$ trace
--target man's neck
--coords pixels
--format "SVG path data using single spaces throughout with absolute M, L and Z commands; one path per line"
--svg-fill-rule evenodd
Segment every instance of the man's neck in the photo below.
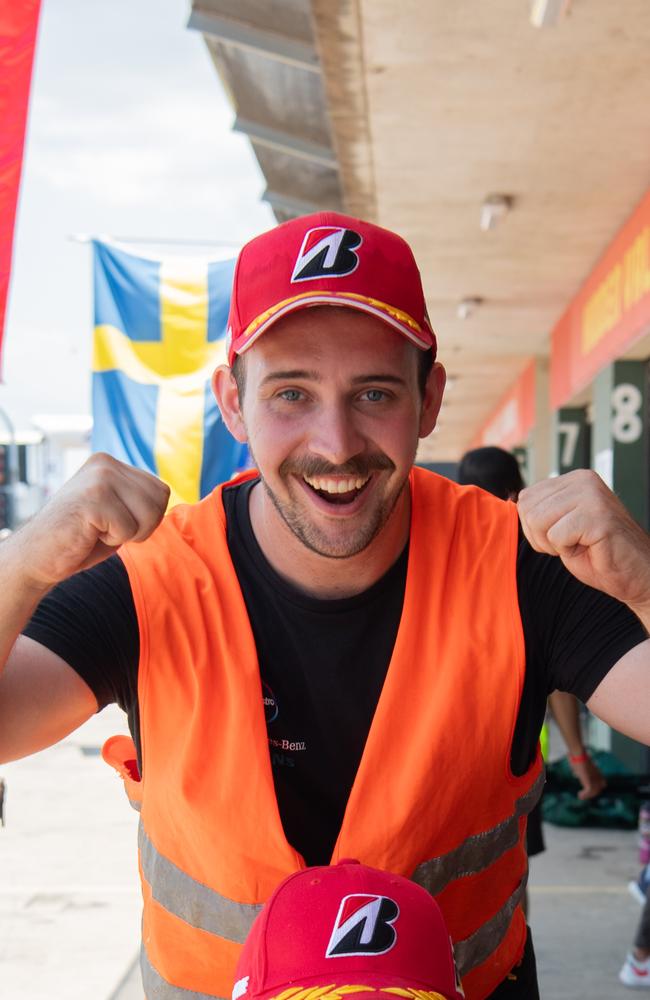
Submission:
M 410 494 L 408 488 L 403 491 L 386 523 L 369 545 L 360 552 L 347 558 L 332 558 L 318 554 L 305 546 L 288 527 L 266 494 L 262 483 L 257 483 L 251 491 L 249 508 L 252 529 L 263 554 L 275 571 L 291 584 L 305 593 L 321 599 L 335 599 L 353 596 L 366 590 L 381 578 L 400 556 L 409 537 L 410 521 Z

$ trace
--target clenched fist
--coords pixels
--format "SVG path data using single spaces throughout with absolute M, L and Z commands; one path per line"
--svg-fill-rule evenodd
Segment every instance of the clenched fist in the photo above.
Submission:
M 150 535 L 163 517 L 169 497 L 169 488 L 153 475 L 126 465 L 105 454 L 96 454 L 91 457 L 34 518 L 10 539 L 11 548 L 20 550 L 22 570 L 25 580 L 37 590 L 47 589 L 62 580 L 105 559 L 126 541 L 142 541 Z
M 650 537 L 634 520 L 616 496 L 595 472 L 588 470 L 576 470 L 560 477 L 543 481 L 521 492 L 518 502 L 519 514 L 523 530 L 532 547 L 538 551 L 558 556 L 570 572 L 583 583 L 604 592 L 626 604 L 637 613 L 647 627 L 650 614 Z

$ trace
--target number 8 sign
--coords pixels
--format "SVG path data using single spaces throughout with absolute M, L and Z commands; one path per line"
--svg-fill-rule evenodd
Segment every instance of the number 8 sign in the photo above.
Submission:
M 612 435 L 615 441 L 624 444 L 630 444 L 639 440 L 643 431 L 643 423 L 640 414 L 642 408 L 643 398 L 640 389 L 631 383 L 621 383 L 614 388 L 611 395 L 612 417 Z

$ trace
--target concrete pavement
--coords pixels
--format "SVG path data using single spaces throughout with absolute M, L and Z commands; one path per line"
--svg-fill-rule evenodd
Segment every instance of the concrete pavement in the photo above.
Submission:
M 635 833 L 612 830 L 591 830 L 558 828 L 545 824 L 547 851 L 531 860 L 530 899 L 530 921 L 533 931 L 542 997 L 552 1000 L 576 1000 L 585 996 L 592 1000 L 611 1000 L 640 992 L 625 988 L 618 982 L 617 974 L 632 940 L 640 909 L 627 890 L 627 884 L 639 871 Z
M 57 746 L 32 757 L 0 767 L 7 784 L 5 828 L 0 830 L 0 1000 L 106 1000 L 114 994 L 136 953 L 139 932 L 140 908 L 136 850 L 137 815 L 128 805 L 119 778 L 96 754 L 105 737 L 126 730 L 124 714 L 111 706 Z
M 123 713 L 110 707 L 58 746 L 28 759 L 0 767 L 0 776 L 7 780 L 6 827 L 0 830 L 0 1000 L 142 1000 L 136 961 L 140 918 L 136 855 L 137 816 L 127 804 L 119 780 L 96 754 L 105 737 L 126 729 Z M 531 916 L 543 997 L 547 1000 L 611 1000 L 631 993 L 618 983 L 617 973 L 632 936 L 640 909 L 626 891 L 627 881 L 638 873 L 635 833 L 612 831 L 569 830 L 546 826 L 547 852 L 531 861 Z

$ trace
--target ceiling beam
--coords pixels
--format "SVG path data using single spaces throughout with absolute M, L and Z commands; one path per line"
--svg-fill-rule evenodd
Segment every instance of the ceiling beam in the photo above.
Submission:
M 338 170 L 338 162 L 332 149 L 326 146 L 294 136 L 287 132 L 239 117 L 237 117 L 233 126 L 234 130 L 246 134 L 255 143 L 286 153 L 299 159 L 306 160 L 334 170 Z
M 315 46 L 297 39 L 229 17 L 194 8 L 189 16 L 188 27 L 227 44 L 312 72 L 320 72 L 320 65 Z

